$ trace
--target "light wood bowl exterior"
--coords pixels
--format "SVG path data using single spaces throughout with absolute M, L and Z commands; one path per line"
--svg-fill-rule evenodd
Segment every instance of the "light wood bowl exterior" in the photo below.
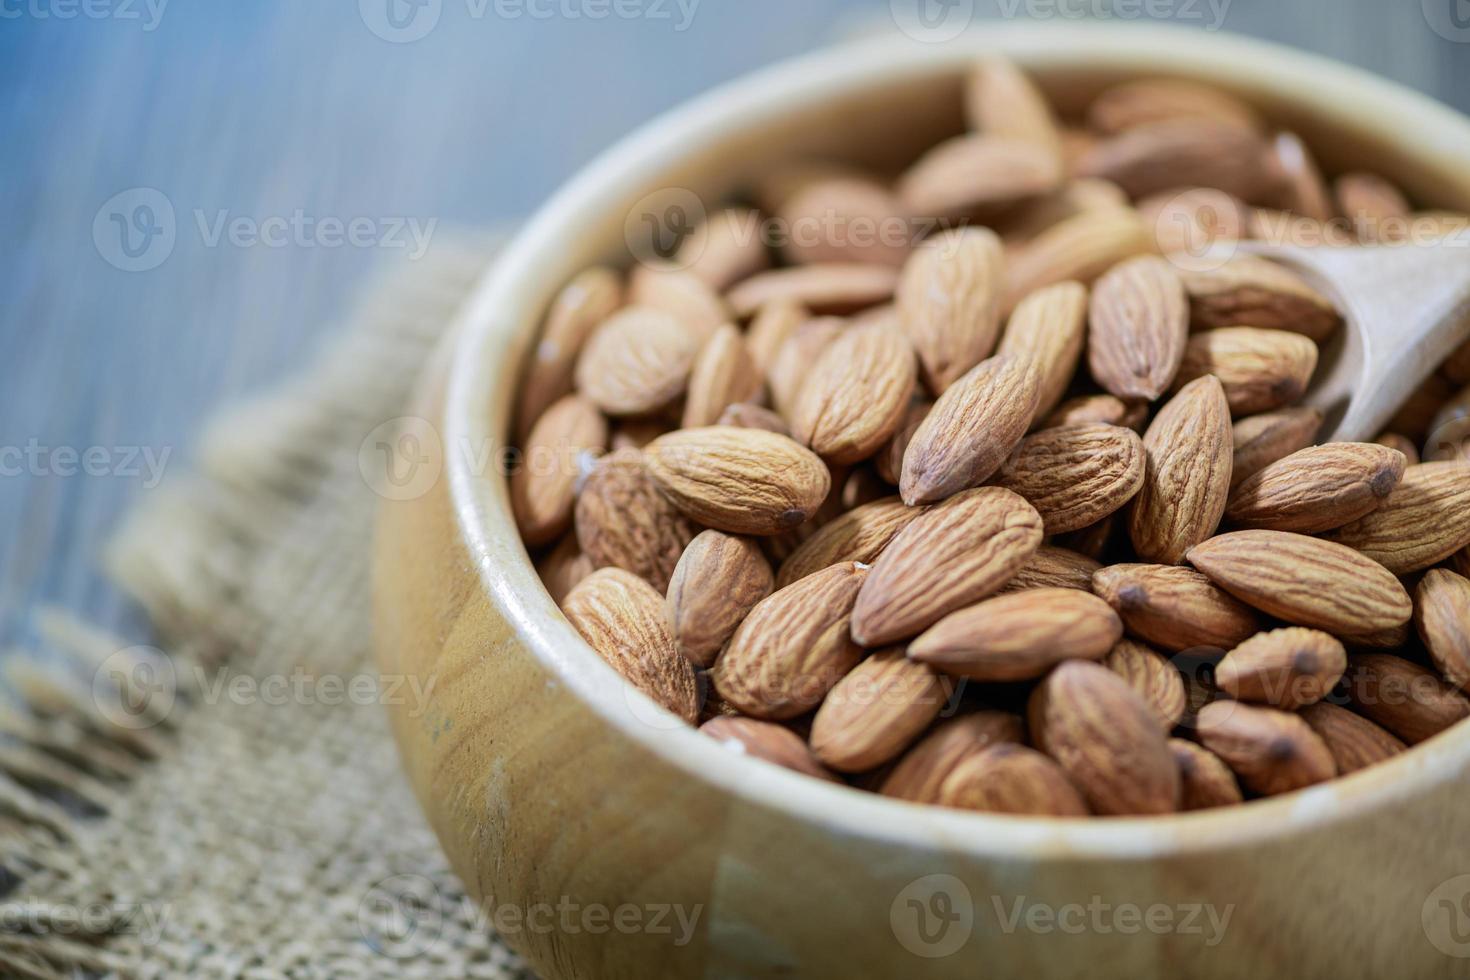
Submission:
M 503 481 L 486 462 L 506 438 L 518 370 L 551 296 L 580 269 L 597 262 L 625 262 L 624 218 L 650 189 L 683 186 L 716 203 L 765 163 L 827 152 L 893 165 L 959 125 L 959 77 L 976 50 L 1006 50 L 1064 102 L 1076 102 L 1110 80 L 1158 73 L 1203 79 L 1233 88 L 1318 145 L 1326 168 L 1373 166 L 1428 203 L 1470 212 L 1470 121 L 1414 94 L 1347 68 L 1262 43 L 1174 28 L 1082 29 L 1060 23 L 987 28 L 981 37 L 943 46 L 884 40 L 801 59 L 720 90 L 638 132 L 586 170 L 531 222 L 484 281 L 423 383 L 413 414 L 430 422 L 433 487 L 415 499 L 384 502 L 376 544 L 376 634 L 382 672 L 433 684 L 425 711 L 394 708 L 393 725 L 413 785 L 455 869 L 489 914 L 538 906 L 679 906 L 700 917 L 688 943 L 670 914 L 671 933 L 529 927 L 501 930 L 546 978 L 1012 976 L 1225 977 L 1466 976 L 1470 961 L 1450 957 L 1429 940 L 1422 917 L 1441 882 L 1470 872 L 1470 726 L 1460 726 L 1390 763 L 1321 787 L 1232 810 L 1152 819 L 1024 820 L 915 806 L 823 783 L 736 755 L 670 717 L 626 684 L 581 641 L 542 588 L 513 527 Z M 1115 907 L 1208 903 L 1231 918 L 1220 943 L 1194 933 L 1004 928 L 1015 901 L 1056 909 L 1097 900 Z M 912 940 L 914 880 L 939 874 L 957 912 L 971 903 L 973 927 L 955 921 L 933 946 Z

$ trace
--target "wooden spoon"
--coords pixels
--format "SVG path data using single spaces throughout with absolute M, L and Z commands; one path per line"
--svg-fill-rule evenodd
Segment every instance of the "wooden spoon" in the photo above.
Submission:
M 1405 401 L 1456 348 L 1470 337 L 1470 240 L 1461 235 L 1432 244 L 1336 247 L 1302 247 L 1239 241 L 1238 250 L 1283 263 L 1304 276 L 1338 303 L 1347 324 L 1322 350 L 1320 366 L 1304 401 L 1324 412 L 1323 441 L 1367 441 L 1376 437 Z

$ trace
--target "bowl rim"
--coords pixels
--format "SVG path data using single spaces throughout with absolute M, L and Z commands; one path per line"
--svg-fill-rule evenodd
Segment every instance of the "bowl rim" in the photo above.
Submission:
M 598 156 L 541 207 L 490 268 L 455 321 L 452 361 L 442 410 L 444 446 L 502 445 L 513 402 L 513 383 L 497 383 L 496 366 L 515 359 L 542 310 L 531 285 L 585 216 L 658 184 L 649 178 L 697 148 L 847 94 L 884 83 L 955 72 L 981 52 L 1003 52 L 1031 69 L 1087 69 L 1236 80 L 1269 90 L 1305 92 L 1308 110 L 1351 103 L 1354 117 L 1377 118 L 1384 136 L 1432 163 L 1470 159 L 1470 120 L 1424 95 L 1347 65 L 1264 41 L 1167 25 L 1009 23 L 938 45 L 892 36 L 842 44 L 762 68 L 656 117 Z M 503 479 L 469 454 L 445 452 L 444 473 L 456 525 L 487 597 L 555 682 L 630 740 L 682 772 L 742 801 L 839 833 L 910 848 L 976 858 L 1143 859 L 1240 846 L 1361 817 L 1427 793 L 1470 767 L 1470 727 L 1444 733 L 1381 765 L 1304 790 L 1231 808 L 1145 817 L 1052 819 L 985 814 L 901 801 L 816 780 L 736 753 L 684 724 L 636 690 L 585 644 L 546 593 L 514 528 Z

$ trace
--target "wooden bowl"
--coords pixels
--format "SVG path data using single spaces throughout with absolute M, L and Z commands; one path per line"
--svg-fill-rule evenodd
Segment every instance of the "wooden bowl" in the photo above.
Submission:
M 1236 91 L 1312 142 L 1327 170 L 1375 168 L 1430 205 L 1470 212 L 1470 121 L 1414 93 L 1319 58 L 1236 37 L 1157 27 L 1082 28 L 1060 24 L 987 27 L 979 37 L 941 46 L 887 39 L 806 56 L 716 91 L 638 131 L 589 167 L 540 211 L 489 272 L 426 376 L 413 414 L 423 419 L 426 490 L 383 505 L 376 546 L 376 633 L 382 672 L 430 685 L 427 703 L 394 708 L 393 727 L 416 792 L 457 873 L 509 942 L 546 977 L 821 976 L 1465 976 L 1470 949 L 1455 917 L 1469 889 L 1470 727 L 1459 726 L 1391 762 L 1326 785 L 1224 811 L 1153 818 L 1066 820 L 1019 819 L 912 805 L 814 780 L 734 753 L 679 723 L 624 682 L 583 643 L 542 588 L 518 538 L 492 450 L 505 445 L 519 368 L 550 299 L 577 271 L 598 262 L 626 263 L 625 221 L 652 190 L 683 187 L 712 205 L 775 160 L 831 154 L 892 167 L 960 126 L 960 80 L 976 51 L 1005 50 L 1063 104 L 1077 104 L 1116 79 L 1162 74 L 1201 79 Z

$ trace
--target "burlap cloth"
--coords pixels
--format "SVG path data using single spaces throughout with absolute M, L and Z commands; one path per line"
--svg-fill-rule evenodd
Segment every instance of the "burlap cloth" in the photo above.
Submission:
M 457 886 L 404 780 L 378 697 L 370 651 L 369 554 L 375 495 L 360 471 L 360 449 L 373 429 L 398 415 L 418 367 L 493 252 L 492 242 L 445 244 L 389 276 L 309 364 L 277 390 L 212 422 L 201 439 L 197 472 L 148 495 L 107 551 L 108 571 L 148 611 L 165 654 L 134 647 L 58 613 L 40 613 L 46 656 L 11 655 L 6 680 L 20 696 L 0 731 L 0 844 L 4 857 L 0 976 L 6 977 L 517 977 L 531 974 L 489 931 Z

